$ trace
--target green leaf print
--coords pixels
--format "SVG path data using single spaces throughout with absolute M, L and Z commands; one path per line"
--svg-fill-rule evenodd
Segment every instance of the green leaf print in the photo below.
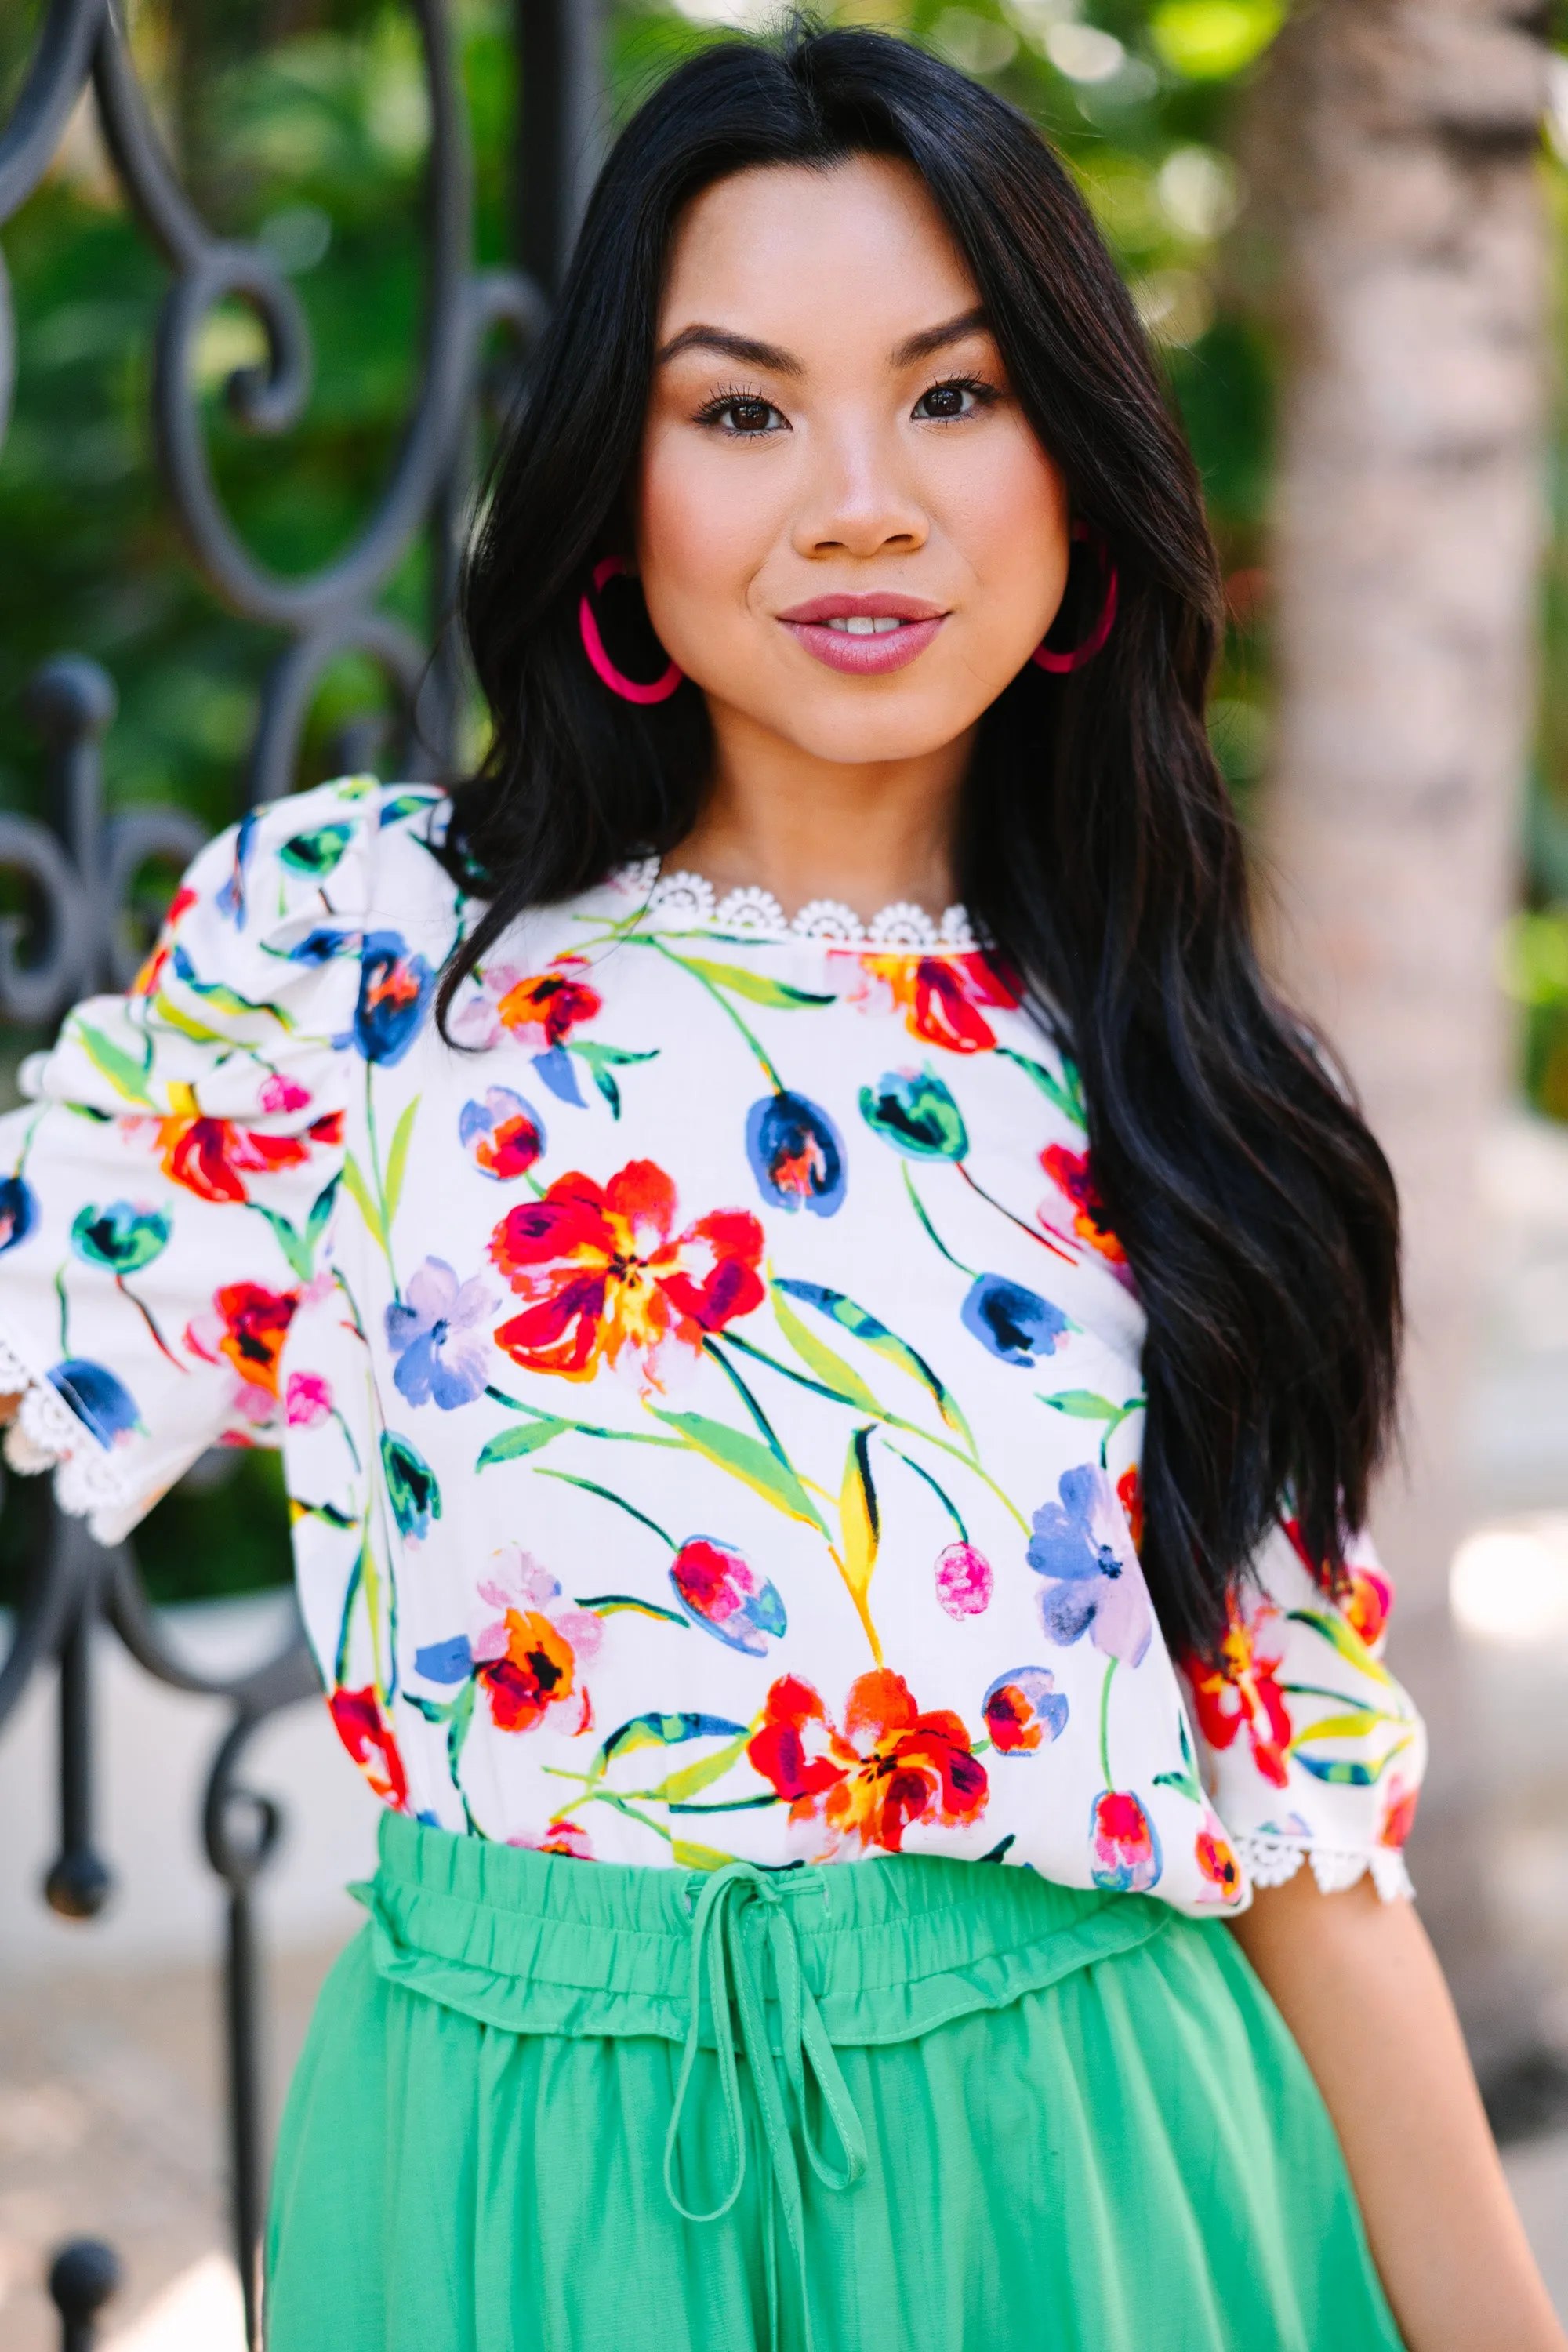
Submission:
M 371 1238 L 384 1251 L 386 1244 L 386 1236 L 379 1208 L 352 1152 L 346 1155 L 342 1174 L 343 1185 L 354 1202 Z
M 835 995 L 803 991 L 742 966 L 717 963 L 701 958 L 683 954 L 679 960 L 688 969 L 712 985 L 723 988 L 748 1000 L 775 1010 L 833 1005 L 838 1001 Z
M 750 1738 L 750 1727 L 731 1719 L 692 1711 L 669 1712 L 647 1712 L 622 1724 L 605 1738 L 590 1769 L 590 1780 L 597 1780 L 615 1759 L 650 1747 L 668 1747 L 707 1737 Z
M 524 1457 L 537 1451 L 561 1435 L 570 1432 L 574 1424 L 557 1419 L 550 1418 L 531 1422 L 501 1433 L 485 1444 L 475 1461 L 476 1472 L 495 1465 Z
M 1298 1609 L 1287 1612 L 1290 1621 L 1303 1623 L 1314 1630 L 1345 1659 L 1371 1679 L 1385 1686 L 1392 1685 L 1392 1677 L 1373 1654 L 1363 1640 L 1343 1618 L 1333 1612 Z
M 964 1417 L 936 1372 L 921 1356 L 873 1315 L 839 1291 L 808 1282 L 781 1278 L 773 1287 L 815 1307 L 924 1387 L 931 1397 L 942 1420 L 973 1453 L 975 1444 Z
M 725 1746 L 708 1757 L 672 1774 L 656 1789 L 647 1792 L 647 1801 L 681 1805 L 723 1778 L 740 1759 L 748 1746 L 752 1734 L 749 1727 Z
M 1070 1417 L 1098 1422 L 1119 1419 L 1124 1411 L 1123 1407 L 1099 1394 L 1084 1391 L 1067 1391 L 1049 1394 L 1041 1391 L 1040 1400 L 1053 1410 Z
M 405 1178 L 408 1152 L 420 1097 L 416 1096 L 407 1105 L 399 1118 L 389 1151 L 384 1189 L 385 1227 L 389 1231 L 396 1216 Z
M 152 1107 L 146 1082 L 152 1065 L 152 1039 L 144 1039 L 144 1056 L 140 1063 L 105 1034 L 79 1018 L 72 1025 L 72 1031 L 96 1068 L 107 1078 L 120 1095 L 130 1100 Z
M 1041 1064 L 1012 1048 L 998 1045 L 997 1055 L 1013 1063 L 1026 1073 L 1050 1102 L 1081 1129 L 1087 1126 L 1087 1112 L 1078 1071 L 1070 1060 L 1063 1058 L 1063 1080 L 1059 1081 Z
M 762 1442 L 702 1414 L 675 1413 L 652 1407 L 654 1417 L 677 1432 L 694 1449 L 742 1481 L 788 1516 L 827 1536 L 826 1527 L 794 1469 Z
M 771 1285 L 775 1318 L 781 1333 L 800 1358 L 826 1387 L 859 1410 L 886 1417 L 873 1392 L 847 1362 L 812 1332 L 789 1304 L 781 1285 L 775 1280 Z

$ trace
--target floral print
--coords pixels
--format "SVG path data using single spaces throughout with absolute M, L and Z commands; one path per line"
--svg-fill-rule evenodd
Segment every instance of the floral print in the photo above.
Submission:
M 512 1209 L 491 1235 L 490 1255 L 526 1308 L 496 1329 L 496 1343 L 525 1368 L 580 1379 L 593 1379 L 601 1358 L 614 1366 L 626 1350 L 639 1360 L 645 1379 L 657 1386 L 658 1362 L 672 1344 L 698 1350 L 706 1337 L 760 1305 L 765 1293 L 756 1269 L 763 1237 L 756 1218 L 742 1211 L 710 1213 L 676 1236 L 677 1194 L 670 1177 L 650 1161 L 632 1161 L 602 1186 L 586 1177 L 569 1173 L 552 1185 L 540 1202 Z
M 79 1007 L 0 1130 L 0 1373 L 26 1394 L 8 1450 L 112 1540 L 211 1444 L 284 1447 L 302 1608 L 340 1739 L 382 1800 L 451 1830 L 578 1859 L 692 1868 L 931 1853 L 1026 1864 L 1067 1884 L 1224 1912 L 1308 1856 L 1327 1884 L 1367 1869 L 1394 1893 L 1425 1760 L 1421 1724 L 1381 1660 L 1391 1595 L 1363 1538 L 1331 1593 L 1288 1512 L 1260 1549 L 1216 1657 L 1171 1659 L 1141 1570 L 1142 1310 L 1094 1186 L 1079 1075 L 962 922 L 889 916 L 871 940 L 838 908 L 791 926 L 644 867 L 525 919 L 457 993 L 448 1047 L 433 1025 L 435 982 L 468 907 L 432 855 L 442 796 L 354 778 L 256 813 L 196 861 L 133 992 Z
M 748 1745 L 748 1756 L 759 1773 L 789 1802 L 792 1822 L 822 1823 L 833 1846 L 850 1838 L 891 1852 L 900 1852 L 906 1830 L 930 1817 L 945 1825 L 966 1822 L 984 1812 L 988 1781 L 958 1715 L 944 1711 L 921 1714 L 902 1677 L 879 1669 L 858 1677 L 847 1696 L 842 1731 L 834 1726 L 815 1687 L 795 1677 L 782 1678 L 768 1693 L 763 1727 Z

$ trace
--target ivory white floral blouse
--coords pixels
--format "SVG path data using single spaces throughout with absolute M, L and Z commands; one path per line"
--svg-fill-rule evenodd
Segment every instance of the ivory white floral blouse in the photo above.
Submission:
M 1028 1864 L 1059 1883 L 1154 1893 L 1186 1912 L 1237 1906 L 1310 1857 L 1328 1887 L 1371 1871 L 1394 1894 L 1425 1756 L 1421 1723 L 1380 1660 L 1389 1588 L 1363 1542 L 1342 1602 L 1325 1600 L 1286 1519 L 1266 1546 L 1215 1671 L 1170 1657 L 1139 1567 L 1142 1312 L 1089 1178 L 1078 1074 L 1024 1014 L 962 919 L 891 908 L 863 935 L 845 909 L 819 904 L 786 924 L 770 898 L 637 868 L 518 927 L 458 1000 L 453 1050 L 433 1025 L 435 978 L 468 910 L 430 849 L 443 799 L 359 778 L 268 807 L 202 854 L 133 993 L 84 1003 L 25 1075 L 30 1103 L 0 1123 L 0 1385 L 27 1391 L 7 1450 L 113 1540 L 213 1444 L 283 1445 L 302 1606 L 340 1737 L 385 1801 L 455 1831 L 603 1861 L 694 1866 L 929 1852 Z

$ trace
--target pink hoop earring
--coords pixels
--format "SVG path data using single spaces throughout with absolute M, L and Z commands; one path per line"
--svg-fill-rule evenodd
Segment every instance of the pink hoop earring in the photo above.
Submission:
M 579 627 L 584 652 L 595 674 L 611 691 L 630 704 L 645 706 L 658 704 L 668 698 L 683 681 L 685 674 L 672 659 L 667 670 L 652 684 L 641 684 L 626 677 L 616 667 L 607 655 L 589 596 L 585 592 L 579 604 Z M 592 592 L 597 593 L 612 577 L 628 575 L 629 568 L 622 557 L 612 555 L 600 560 L 592 575 Z
M 1080 521 L 1072 525 L 1071 539 L 1093 545 L 1106 587 L 1100 613 L 1090 634 L 1077 646 L 1065 653 L 1050 652 L 1043 642 L 1034 652 L 1030 658 L 1044 670 L 1056 675 L 1070 673 L 1086 665 L 1103 647 L 1110 635 L 1116 616 L 1118 603 L 1118 573 L 1103 541 L 1092 536 L 1087 525 Z

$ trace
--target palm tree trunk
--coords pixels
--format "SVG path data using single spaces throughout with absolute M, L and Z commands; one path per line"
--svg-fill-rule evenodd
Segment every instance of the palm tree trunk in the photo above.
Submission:
M 1394 1166 L 1405 1205 L 1409 1319 L 1405 1462 L 1384 1481 L 1376 1528 L 1401 1589 L 1400 1661 L 1432 1718 L 1436 1762 L 1415 1859 L 1426 1913 L 1444 1951 L 1483 2067 L 1517 2044 L 1521 2021 L 1486 1927 L 1478 1784 L 1446 1594 L 1447 1566 L 1462 1522 L 1466 1381 L 1485 1233 L 1478 1196 L 1478 1147 L 1506 1087 L 1510 1044 L 1493 973 L 1495 934 L 1514 890 L 1521 784 L 1531 733 L 1547 299 L 1545 226 L 1536 154 L 1544 87 L 1543 11 L 1516 0 L 1310 0 L 1282 33 L 1254 97 L 1246 143 L 1287 362 L 1275 544 L 1279 707 L 1274 768 L 1259 828 L 1266 929 L 1275 972 L 1336 1046 Z

